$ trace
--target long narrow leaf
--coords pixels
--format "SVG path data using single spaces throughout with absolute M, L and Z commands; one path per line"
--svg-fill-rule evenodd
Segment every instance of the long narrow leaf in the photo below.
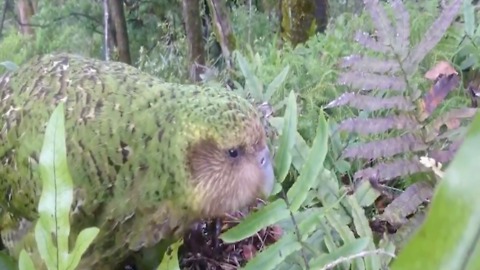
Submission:
M 226 243 L 233 243 L 241 240 L 251 236 L 258 232 L 259 230 L 289 217 L 289 212 L 285 202 L 283 199 L 277 199 L 264 207 L 260 210 L 249 215 L 238 225 L 230 229 L 221 235 L 221 239 Z
M 285 80 L 288 74 L 290 67 L 287 65 L 281 72 L 281 73 L 277 75 L 274 79 L 268 86 L 265 94 L 263 98 L 264 100 L 262 101 L 269 101 L 272 97 L 276 90 L 277 91 L 278 90 Z
M 43 237 L 47 237 L 51 238 L 51 234 L 55 240 L 55 258 L 51 258 L 51 253 L 39 247 L 39 251 L 42 258 L 47 261 L 47 265 L 52 262 L 60 269 L 65 269 L 64 260 L 68 255 L 68 239 L 70 231 L 69 218 L 69 213 L 73 198 L 73 182 L 68 171 L 66 153 L 64 119 L 64 106 L 61 102 L 52 114 L 46 128 L 44 142 L 40 156 L 39 164 L 40 174 L 42 181 L 42 192 L 38 207 L 40 218 L 38 225 L 43 229 L 48 230 L 48 232 L 40 233 L 36 228 L 36 240 L 42 241 Z
M 272 270 L 279 264 L 289 255 L 296 251 L 300 250 L 302 248 L 302 244 L 298 241 L 298 237 L 292 232 L 290 232 L 285 235 L 277 242 L 258 254 L 250 261 L 247 264 L 243 269 L 246 270 L 255 270 L 259 269 L 266 270 Z M 299 240 L 305 241 L 313 231 L 317 228 L 319 223 L 320 211 L 317 213 L 313 214 L 302 221 L 298 226 L 299 231 L 301 236 Z
M 292 149 L 295 144 L 295 137 L 297 130 L 297 106 L 294 93 L 295 92 L 291 91 L 288 98 L 287 108 L 286 109 L 284 118 L 283 129 L 280 139 L 279 144 L 279 148 L 278 152 L 275 157 L 275 172 L 277 180 L 280 184 L 284 180 L 287 175 L 291 165 L 292 159 L 291 153 Z
M 237 58 L 237 61 L 242 72 L 245 78 L 245 89 L 247 89 L 251 93 L 255 100 L 259 101 L 263 101 L 262 98 L 263 88 L 261 84 L 256 77 L 250 68 L 245 58 L 240 52 L 236 51 L 235 54 Z
M 313 259 L 310 263 L 310 267 L 313 269 L 319 269 L 323 267 L 330 262 L 342 257 L 347 257 L 359 253 L 365 249 L 370 244 L 370 239 L 363 238 L 359 238 L 352 241 L 327 254 L 317 258 Z
M 354 195 L 350 196 L 347 196 L 347 200 L 352 208 L 352 212 L 355 228 L 359 236 L 373 240 L 373 234 L 366 217 L 363 208 L 359 204 Z M 380 258 L 377 256 L 366 256 L 364 259 L 366 270 L 376 270 L 380 269 Z M 368 250 L 372 251 L 375 250 L 375 244 L 371 240 L 368 246 Z
M 300 207 L 307 197 L 308 191 L 312 186 L 314 182 L 323 168 L 323 164 L 328 150 L 328 126 L 322 111 L 319 118 L 319 124 L 317 128 L 317 133 L 307 159 L 302 169 L 299 177 L 295 183 L 287 193 L 287 198 L 291 199 L 290 208 L 292 212 L 296 212 Z

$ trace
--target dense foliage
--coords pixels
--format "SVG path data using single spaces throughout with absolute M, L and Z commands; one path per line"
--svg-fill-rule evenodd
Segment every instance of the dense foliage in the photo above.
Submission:
M 450 0 L 443 6 L 434 0 L 422 1 L 330 1 L 327 29 L 309 29 L 307 41 L 290 43 L 284 32 L 286 6 L 279 7 L 272 1 L 228 1 L 226 12 L 236 41 L 230 70 L 223 44 L 207 1 L 201 1 L 202 34 L 205 52 L 205 70 L 199 83 L 220 84 L 249 98 L 266 113 L 275 156 L 275 172 L 278 181 L 275 196 L 248 216 L 243 213 L 224 223 L 221 253 L 212 244 L 212 231 L 205 225 L 205 235 L 200 248 L 187 237 L 173 246 L 174 252 L 169 252 L 159 269 L 172 269 L 171 264 L 188 269 L 234 269 L 240 266 L 250 269 L 325 269 L 439 269 L 443 260 L 445 269 L 473 269 L 480 241 L 478 237 L 479 220 L 475 192 L 480 189 L 480 180 L 475 181 L 475 147 L 479 147 L 479 118 L 470 124 L 475 115 L 480 84 L 478 69 L 480 65 L 480 32 L 477 1 Z M 105 58 L 103 7 L 100 1 L 51 0 L 36 2 L 35 13 L 29 20 L 34 34 L 19 32 L 19 16 L 14 2 L 3 0 L 4 18 L 0 34 L 0 72 L 14 68 L 35 55 L 53 52 L 70 52 L 97 58 Z M 123 1 L 132 65 L 167 81 L 189 84 L 189 45 L 180 0 L 136 1 Z M 118 43 L 112 42 L 109 58 L 119 60 Z M 448 245 L 465 256 L 460 262 L 447 252 Z M 448 227 L 459 232 L 444 242 L 437 239 L 449 234 Z M 24 269 L 29 269 L 27 258 L 22 259 Z M 451 198 L 466 194 L 462 201 Z M 295 6 L 296 1 L 285 1 Z

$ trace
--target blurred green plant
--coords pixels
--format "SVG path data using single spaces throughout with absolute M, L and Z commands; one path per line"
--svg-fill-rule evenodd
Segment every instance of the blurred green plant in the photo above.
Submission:
M 430 270 L 465 269 L 480 269 L 480 198 L 477 194 L 480 190 L 480 176 L 478 172 L 478 150 L 480 146 L 480 116 L 478 113 L 470 126 L 463 142 L 456 155 L 436 187 L 434 195 L 430 204 L 428 216 L 423 224 L 406 245 L 392 265 L 392 269 Z M 437 163 L 432 167 L 439 167 Z

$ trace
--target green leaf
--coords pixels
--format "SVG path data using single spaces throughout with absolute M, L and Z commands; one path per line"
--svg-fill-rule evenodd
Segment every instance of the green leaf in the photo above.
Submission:
M 237 58 L 237 61 L 242 72 L 245 78 L 245 89 L 249 90 L 255 100 L 260 101 L 264 101 L 263 98 L 263 87 L 262 85 L 252 71 L 249 66 L 249 65 L 246 60 L 240 52 L 236 51 L 235 53 Z
M 462 145 L 445 173 L 444 177 L 437 187 L 430 205 L 430 210 L 423 224 L 406 245 L 392 265 L 392 269 L 430 270 L 471 269 L 480 269 L 480 219 L 480 196 L 478 196 L 480 188 L 480 175 L 478 171 L 478 149 L 480 149 L 480 114 L 477 114 L 468 131 Z
M 287 198 L 291 199 L 290 205 L 290 209 L 293 213 L 297 211 L 305 200 L 310 189 L 313 185 L 319 174 L 322 171 L 325 158 L 328 151 L 328 127 L 322 110 L 319 119 L 319 124 L 317 128 L 317 134 L 314 140 L 307 159 L 301 171 L 300 175 L 296 181 L 292 186 L 287 193 Z
M 340 160 L 336 160 L 333 165 L 334 165 L 335 169 L 336 170 L 338 174 L 348 173 L 351 168 L 351 164 L 345 160 L 339 159 Z
M 220 237 L 225 243 L 234 243 L 244 239 L 251 236 L 255 234 L 262 229 L 273 224 L 289 217 L 290 213 L 283 199 L 277 199 L 264 207 L 258 211 L 250 214 L 239 224 L 223 233 Z
M 396 249 L 397 249 L 395 245 L 391 240 L 386 237 L 385 237 L 381 239 L 378 245 L 378 248 L 382 249 L 386 252 L 390 254 L 395 254 Z M 390 263 L 394 258 L 391 256 L 383 255 L 381 258 L 381 265 L 389 265 Z
M 165 252 L 162 260 L 160 264 L 156 269 L 159 270 L 180 270 L 179 262 L 178 257 L 178 251 L 179 247 L 183 244 L 183 240 L 179 240 L 169 246 Z
M 334 261 L 339 258 L 352 256 L 361 252 L 365 250 L 370 243 L 370 239 L 366 238 L 359 238 L 352 241 L 346 244 L 327 254 L 321 256 L 312 260 L 309 264 L 311 269 L 319 269 L 324 267 L 328 264 Z
M 33 262 L 30 257 L 25 250 L 23 250 L 20 252 L 19 259 L 19 270 L 35 270 L 35 267 Z M 14 268 L 3 268 L 3 265 L 0 269 L 16 269 Z
M 75 243 L 75 245 L 69 257 L 68 264 L 70 267 L 66 268 L 66 270 L 75 270 L 75 268 L 79 263 L 82 256 L 99 232 L 99 229 L 95 227 L 91 227 L 89 228 L 83 229 L 79 234 Z
M 284 236 L 278 241 L 273 244 L 263 251 L 258 254 L 245 265 L 246 266 L 241 269 L 246 270 L 255 270 L 260 269 L 265 270 L 269 270 L 273 269 L 283 261 L 284 261 L 287 256 L 301 249 L 302 245 L 298 242 L 296 236 L 289 234 Z
M 10 256 L 3 251 L 0 251 L 0 269 L 10 270 L 14 270 L 18 269 L 16 263 L 16 261 Z M 23 267 L 20 263 L 20 270 L 24 269 L 26 270 L 31 268 L 26 267 L 29 266 L 24 264 Z
M 297 106 L 294 92 L 292 90 L 289 95 L 288 100 L 287 107 L 285 113 L 283 126 L 283 130 L 279 140 L 279 149 L 275 157 L 275 174 L 278 182 L 282 183 L 287 175 L 291 165 L 292 159 L 291 151 L 295 143 L 295 135 L 297 131 Z
M 356 189 L 354 195 L 360 206 L 364 207 L 371 206 L 375 201 L 381 194 L 377 189 L 374 189 L 369 181 L 362 181 L 358 187 Z
M 325 245 L 329 253 L 333 252 L 338 249 L 337 243 L 335 241 L 333 235 L 335 232 L 329 228 L 328 228 L 326 224 L 325 225 L 322 231 L 325 231 L 324 242 Z M 342 263 L 340 268 L 343 269 L 350 269 L 350 264 L 346 263 Z M 321 261 L 328 264 L 329 262 L 335 260 L 330 258 L 329 258 Z M 327 256 L 324 254 L 320 254 L 317 259 L 324 258 Z M 313 264 L 310 260 L 309 265 Z M 319 264 L 318 261 L 317 264 Z
M 0 66 L 6 67 L 5 68 L 9 71 L 16 71 L 18 68 L 18 66 L 14 63 L 10 61 L 2 61 L 4 62 L 0 62 Z
M 475 36 L 474 35 L 475 29 L 476 28 L 475 21 L 475 10 L 472 4 L 472 0 L 463 0 L 463 4 L 464 26 L 466 34 L 471 37 Z
M 73 182 L 69 173 L 67 163 L 65 139 L 64 118 L 64 106 L 61 102 L 52 114 L 46 128 L 43 147 L 40 155 L 39 164 L 40 175 L 42 180 L 42 192 L 38 207 L 40 217 L 36 227 L 47 231 L 40 233 L 36 239 L 45 242 L 39 246 L 39 250 L 41 257 L 46 261 L 48 268 L 66 269 L 65 265 L 68 254 L 68 239 L 70 231 L 69 216 L 70 209 L 73 199 Z M 55 254 L 52 254 L 52 247 L 47 246 L 47 250 L 42 250 L 41 246 L 50 243 L 44 237 L 52 238 L 51 234 L 56 240 Z M 36 228 L 36 234 L 39 232 Z
M 346 223 L 342 223 L 337 216 L 338 214 L 331 211 L 327 211 L 325 215 L 325 216 L 331 227 L 335 229 L 340 236 L 343 242 L 346 243 L 350 243 L 355 241 L 355 236 L 351 229 L 350 229 Z M 353 259 L 352 266 L 351 270 L 352 269 L 362 270 L 365 269 L 364 261 L 360 258 Z
M 246 264 L 246 266 L 241 269 L 248 270 L 258 270 L 256 269 L 268 270 L 275 269 L 275 267 L 285 260 L 287 256 L 301 249 L 302 246 L 294 232 L 289 232 L 280 239 L 280 240 L 269 246 L 263 251 L 258 254 Z M 304 242 L 317 227 L 320 221 L 319 221 L 321 210 L 318 209 L 317 213 L 311 215 L 302 221 L 298 226 L 301 235 L 300 240 Z
M 68 168 L 65 138 L 64 117 L 64 106 L 61 102 L 53 112 L 47 124 L 42 150 L 40 155 L 39 166 L 40 174 L 42 182 L 42 191 L 38 207 L 39 214 L 39 218 L 35 227 L 35 238 L 40 256 L 45 263 L 48 269 L 72 270 L 76 268 L 83 254 L 99 232 L 99 228 L 88 228 L 81 231 L 78 236 L 73 250 L 70 255 L 69 250 L 70 218 L 70 211 L 73 198 L 73 182 Z
M 265 99 L 262 101 L 270 101 L 270 100 L 275 92 L 277 91 L 284 82 L 288 74 L 290 67 L 287 65 L 273 80 L 268 86 L 266 90 L 265 96 L 263 98 Z
M 367 238 L 371 240 L 368 246 L 368 250 L 372 251 L 376 249 L 374 244 L 372 240 L 373 238 L 373 234 L 368 221 L 365 215 L 363 208 L 359 204 L 354 195 L 349 195 L 351 196 L 347 196 L 347 200 L 352 208 L 352 214 L 356 232 L 361 237 Z M 365 269 L 370 270 L 376 270 L 380 269 L 380 260 L 379 256 L 366 256 L 364 259 L 365 265 Z
M 48 216 L 41 215 L 35 227 L 35 239 L 41 257 L 44 262 L 49 269 L 57 269 L 57 249 L 53 242 L 50 232 L 50 228 L 56 228 L 53 226 L 55 225 L 51 226 L 48 220 Z

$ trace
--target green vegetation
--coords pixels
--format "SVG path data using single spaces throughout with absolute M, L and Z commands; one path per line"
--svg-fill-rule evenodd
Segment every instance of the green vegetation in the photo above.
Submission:
M 214 30 L 204 31 L 205 69 L 200 84 L 221 84 L 250 99 L 266 116 L 266 125 L 275 157 L 276 184 L 274 194 L 264 206 L 234 222 L 241 223 L 228 230 L 223 227 L 220 237 L 225 245 L 241 251 L 239 262 L 243 269 L 476 269 L 480 268 L 480 227 L 479 204 L 480 180 L 476 174 L 477 153 L 480 146 L 480 116 L 476 116 L 476 94 L 480 94 L 480 27 L 477 1 L 451 0 L 442 9 L 436 1 L 384 1 L 366 0 L 359 11 L 357 1 L 348 4 L 330 3 L 328 28 L 322 32 L 310 27 L 307 41 L 297 38 L 293 43 L 278 29 L 293 19 L 277 16 L 285 12 L 285 6 L 278 11 L 267 1 L 229 1 L 228 15 L 236 41 L 232 70 L 228 69 Z M 31 20 L 35 35 L 21 34 L 14 15 L 8 12 L 0 40 L 0 74 L 14 69 L 35 55 L 56 52 L 70 52 L 103 59 L 103 8 L 98 1 L 40 1 Z M 133 65 L 166 81 L 191 84 L 189 74 L 189 43 L 182 25 L 182 7 L 177 1 L 159 0 L 150 2 L 126 1 L 124 7 Z M 72 269 L 98 231 L 92 228 L 78 235 L 74 250 L 70 251 L 64 241 L 69 237 L 68 203 L 71 199 L 71 182 L 64 156 L 63 107 L 59 106 L 49 122 L 42 151 L 46 155 L 39 163 L 45 176 L 39 210 L 42 215 L 36 233 L 37 244 L 49 252 L 42 255 L 49 269 Z M 182 246 L 186 240 L 182 239 L 168 249 L 158 269 L 196 269 L 201 266 L 186 262 L 193 256 Z M 223 258 L 210 257 L 206 252 L 199 255 L 213 269 L 235 269 L 224 247 Z M 52 179 L 70 194 L 60 209 L 45 200 L 53 196 Z M 0 265 L 13 270 L 16 264 L 2 251 L 0 255 Z M 24 252 L 18 262 L 21 269 L 35 269 Z M 64 226 L 56 227 L 49 218 L 56 214 Z M 60 267 L 60 258 L 74 263 L 68 267 Z M 110 55 L 113 60 L 120 59 L 114 45 Z M 56 241 L 45 238 L 55 228 Z M 51 178 L 54 170 L 62 170 L 61 177 Z M 55 158 L 47 157 L 49 151 L 60 151 Z M 206 19 L 206 5 L 202 4 L 201 15 Z M 208 243 L 202 250 L 212 251 Z M 266 238 L 275 240 L 264 245 Z M 447 63 L 447 70 L 438 63 Z

